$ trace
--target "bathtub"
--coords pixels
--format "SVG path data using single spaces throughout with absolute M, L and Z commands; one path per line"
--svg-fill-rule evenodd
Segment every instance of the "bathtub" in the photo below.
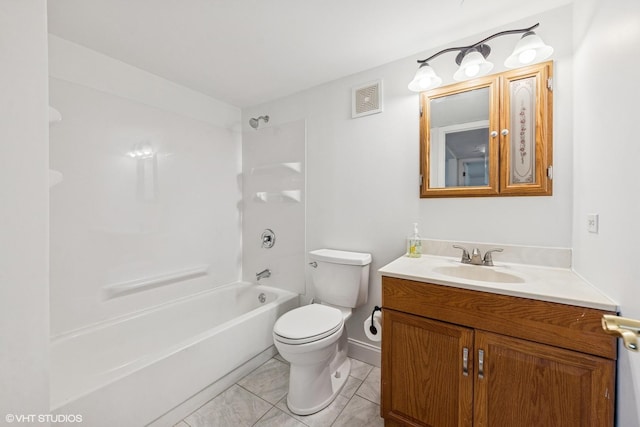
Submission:
M 124 317 L 95 325 L 56 337 L 51 343 L 50 394 L 52 413 L 63 416 L 80 415 L 84 426 L 143 426 L 151 423 L 249 361 L 272 347 L 272 329 L 277 318 L 287 311 L 298 306 L 298 294 L 274 288 L 245 283 L 234 283 L 209 290 Z

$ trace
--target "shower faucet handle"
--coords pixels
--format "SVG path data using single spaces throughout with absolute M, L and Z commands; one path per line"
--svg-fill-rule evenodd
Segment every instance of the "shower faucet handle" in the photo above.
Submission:
M 263 233 L 261 235 L 261 239 L 262 243 L 261 244 L 262 248 L 270 249 L 274 246 L 276 238 L 275 233 L 270 229 L 265 229 Z

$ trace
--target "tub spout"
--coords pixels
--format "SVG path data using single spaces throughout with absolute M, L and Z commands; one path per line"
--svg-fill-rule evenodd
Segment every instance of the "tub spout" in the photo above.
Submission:
M 271 276 L 271 271 L 268 269 L 266 269 L 262 271 L 257 273 L 256 274 L 257 281 L 258 281 L 263 278 L 267 278 Z

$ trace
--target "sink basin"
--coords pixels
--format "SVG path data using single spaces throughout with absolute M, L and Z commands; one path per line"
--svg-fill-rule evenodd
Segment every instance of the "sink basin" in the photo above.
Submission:
M 433 271 L 440 274 L 461 279 L 488 282 L 513 283 L 525 283 L 524 279 L 516 275 L 496 270 L 489 267 L 466 265 L 460 265 L 456 266 L 442 266 L 434 268 Z

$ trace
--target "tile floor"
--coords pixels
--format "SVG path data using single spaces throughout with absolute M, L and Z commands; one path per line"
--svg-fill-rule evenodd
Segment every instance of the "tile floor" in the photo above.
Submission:
M 352 358 L 351 374 L 340 395 L 324 410 L 308 416 L 293 415 L 286 406 L 286 398 L 288 387 L 289 365 L 280 356 L 275 356 L 178 423 L 175 427 L 304 427 L 376 427 L 385 425 L 380 417 L 380 369 Z

